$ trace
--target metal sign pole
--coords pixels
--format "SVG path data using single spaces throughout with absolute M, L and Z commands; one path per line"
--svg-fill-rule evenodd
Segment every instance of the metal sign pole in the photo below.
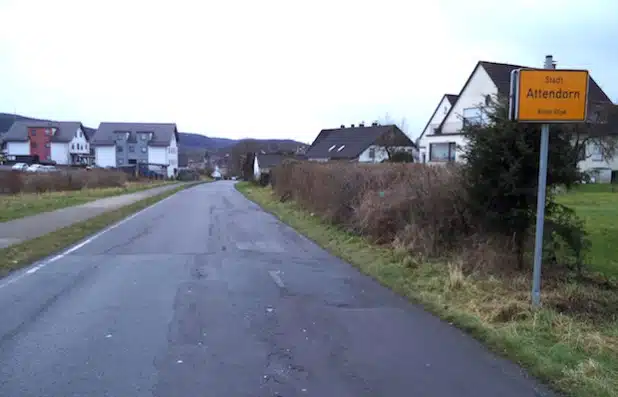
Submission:
M 542 124 L 540 148 L 537 203 L 534 259 L 532 293 L 532 306 L 537 309 L 540 305 L 541 275 L 543 245 L 544 221 L 546 193 L 547 166 L 548 158 L 549 134 L 549 124 Z M 554 65 L 552 55 L 546 56 L 544 69 L 554 69 Z

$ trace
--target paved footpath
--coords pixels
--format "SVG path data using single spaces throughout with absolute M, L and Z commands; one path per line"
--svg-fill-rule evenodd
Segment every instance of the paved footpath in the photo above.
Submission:
M 84 221 L 110 211 L 129 205 L 146 198 L 151 197 L 180 186 L 180 184 L 171 184 L 133 193 L 110 197 L 97 200 L 84 204 L 38 214 L 31 216 L 0 223 L 0 249 L 25 241 L 39 237 L 76 223 Z

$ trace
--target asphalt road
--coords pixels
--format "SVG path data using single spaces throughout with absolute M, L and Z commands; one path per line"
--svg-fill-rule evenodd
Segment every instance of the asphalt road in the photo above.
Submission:
M 0 280 L 0 396 L 41 397 L 104 396 L 262 397 L 275 396 L 358 397 L 362 396 L 519 397 L 546 395 L 545 389 L 512 364 L 497 358 L 465 334 L 410 304 L 300 236 L 236 192 L 232 182 L 222 181 L 185 190 L 58 256 Z

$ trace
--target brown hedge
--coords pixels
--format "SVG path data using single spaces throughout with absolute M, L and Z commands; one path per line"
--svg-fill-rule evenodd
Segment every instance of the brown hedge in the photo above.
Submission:
M 81 170 L 63 170 L 55 172 L 43 173 L 32 173 L 12 171 L 4 171 L 0 172 L 0 189 L 4 194 L 45 192 L 56 191 L 64 191 L 79 190 L 88 188 L 123 187 L 127 181 L 127 174 L 121 171 L 113 170 Z
M 315 163 L 298 161 L 286 163 L 273 170 L 273 189 L 281 200 L 292 199 L 305 208 L 331 223 L 338 224 L 377 243 L 396 245 L 425 256 L 442 257 L 456 252 L 459 258 L 466 257 L 470 266 L 489 265 L 511 262 L 512 252 L 508 241 L 499 241 L 494 237 L 490 239 L 483 236 L 469 210 L 459 167 L 451 166 L 429 166 L 422 164 L 363 164 L 343 162 Z M 492 257 L 490 264 L 483 259 Z

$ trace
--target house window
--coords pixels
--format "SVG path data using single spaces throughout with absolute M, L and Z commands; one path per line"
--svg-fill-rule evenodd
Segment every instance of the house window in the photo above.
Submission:
M 446 106 L 444 106 L 444 114 L 447 114 L 448 112 L 448 107 Z
M 375 159 L 375 149 L 376 148 L 372 147 L 370 148 L 369 149 L 369 158 L 371 159 Z
M 74 150 L 75 149 L 75 145 L 74 142 L 71 146 L 71 149 Z
M 33 128 L 30 132 L 31 136 L 36 136 L 36 130 L 34 129 Z
M 142 153 L 146 153 L 147 152 L 147 148 L 146 147 L 142 147 L 141 150 Z
M 143 140 L 147 140 L 147 135 L 146 133 L 142 133 L 141 135 L 141 139 Z
M 593 143 L 591 146 L 591 160 L 594 161 L 603 161 L 602 147 L 597 143 Z
M 330 152 L 335 149 L 336 145 L 332 145 L 329 149 L 328 151 Z
M 118 164 L 122 165 L 124 162 L 124 160 L 122 159 L 118 159 Z
M 337 152 L 338 152 L 342 151 L 345 147 L 345 145 L 341 145 L 337 150 Z
M 48 148 L 50 148 L 50 143 L 45 143 L 45 147 Z
M 131 146 L 128 147 L 128 151 L 130 152 L 134 152 L 135 151 L 135 147 L 131 145 Z
M 45 129 L 45 135 L 49 136 L 50 134 L 51 136 L 51 130 L 49 129 Z
M 485 98 L 485 106 L 489 106 L 491 103 L 491 97 L 490 95 L 486 95 Z
M 116 151 L 120 153 L 123 152 L 123 147 L 121 146 L 116 146 Z
M 463 110 L 463 126 L 465 127 L 473 125 L 483 125 L 483 119 L 482 110 L 479 108 L 468 108 Z
M 37 143 L 35 142 L 31 142 L 31 147 L 32 149 L 36 149 L 37 147 Z
M 430 144 L 429 151 L 429 162 L 450 162 L 456 160 L 456 142 L 444 142 L 442 143 L 434 143 Z

